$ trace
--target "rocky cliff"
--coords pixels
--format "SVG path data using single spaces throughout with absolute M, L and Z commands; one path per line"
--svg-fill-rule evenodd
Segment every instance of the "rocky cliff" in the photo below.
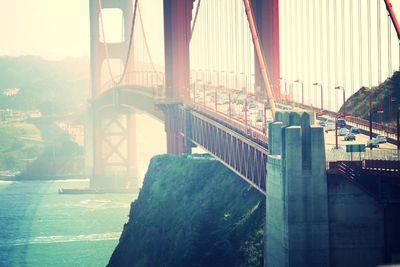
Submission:
M 265 213 L 265 205 L 264 196 L 250 186 L 244 181 L 217 161 L 207 156 L 182 156 L 162 155 L 152 159 L 141 190 L 138 199 L 132 203 L 128 222 L 124 227 L 119 243 L 110 260 L 108 266 L 152 267 L 159 266 L 210 266 L 263 266 L 263 240 Z

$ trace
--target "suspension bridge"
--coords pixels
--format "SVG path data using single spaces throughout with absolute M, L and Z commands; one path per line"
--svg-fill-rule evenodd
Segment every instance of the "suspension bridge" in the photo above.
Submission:
M 382 116 L 370 114 L 370 119 L 360 117 L 358 109 L 366 109 L 353 99 L 350 104 L 344 105 L 347 98 L 363 88 L 369 93 L 370 103 L 369 112 L 382 109 L 384 95 L 381 86 L 386 78 L 391 77 L 400 65 L 400 29 L 390 0 L 319 1 L 237 0 L 163 0 L 164 66 L 158 66 L 153 59 L 147 37 L 140 0 L 90 0 L 92 98 L 90 102 L 91 122 L 92 173 L 91 187 L 115 187 L 138 186 L 137 181 L 135 127 L 135 110 L 140 109 L 164 121 L 167 140 L 167 152 L 174 154 L 191 153 L 193 147 L 199 145 L 267 197 L 267 235 L 274 238 L 267 242 L 267 261 L 283 266 L 295 263 L 323 266 L 329 261 L 329 232 L 326 228 L 328 223 L 328 176 L 341 176 L 378 201 L 391 201 L 398 198 L 397 190 L 400 173 L 399 138 L 399 125 L 382 123 Z M 336 126 L 338 118 L 345 118 L 348 125 L 361 129 L 360 139 L 366 143 L 371 136 L 384 135 L 389 142 L 378 149 L 368 149 L 353 156 L 339 149 L 337 134 L 325 133 L 318 120 L 331 120 Z M 104 16 L 108 10 L 119 10 L 122 17 L 120 27 L 111 31 L 121 34 L 119 41 L 109 41 L 106 22 Z M 286 217 L 273 217 L 269 211 L 291 212 L 290 204 L 303 211 L 305 220 L 294 224 Z M 288 230 L 301 226 L 321 234 L 317 237 L 306 230 L 299 238 L 300 246 Z M 399 100 L 391 100 L 391 107 L 398 106 Z M 306 211 L 311 205 L 314 211 Z M 314 255 L 309 251 L 321 251 Z

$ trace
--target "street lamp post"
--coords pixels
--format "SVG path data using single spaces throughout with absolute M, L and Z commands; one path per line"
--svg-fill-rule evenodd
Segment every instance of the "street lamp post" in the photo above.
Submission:
M 338 148 L 338 130 L 337 123 L 338 125 L 337 120 L 337 114 L 335 117 L 335 146 L 337 150 Z
M 319 86 L 320 86 L 320 94 L 321 100 L 320 98 L 321 104 L 320 102 L 321 110 L 323 110 L 323 87 L 321 83 L 315 82 L 317 83 L 315 83 L 312 85 Z
M 335 89 L 338 90 L 342 90 L 343 92 L 343 117 L 346 113 L 346 111 L 345 98 L 346 100 L 345 95 L 345 90 L 343 86 L 336 86 Z
M 287 86 L 286 79 L 285 79 L 282 77 L 280 77 L 280 80 L 284 82 L 284 93 L 286 98 L 287 96 Z M 281 88 L 281 92 L 282 90 L 282 84 L 280 84 Z
M 301 91 L 302 95 L 301 102 L 303 106 L 304 104 L 304 82 L 301 80 L 298 79 L 293 82 L 300 83 L 301 85 Z
M 371 141 L 373 137 L 372 138 L 373 132 L 372 133 L 373 126 L 373 114 L 377 113 L 382 114 L 384 112 L 382 108 L 372 108 L 372 99 L 370 94 L 370 99 L 369 108 L 370 106 L 369 113 L 369 137 Z M 370 149 L 372 149 L 372 143 L 370 146 Z
M 400 153 L 400 106 L 397 111 L 397 145 L 398 153 Z

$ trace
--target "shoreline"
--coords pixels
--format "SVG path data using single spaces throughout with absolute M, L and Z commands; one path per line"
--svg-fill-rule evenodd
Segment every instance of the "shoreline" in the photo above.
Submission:
M 56 175 L 52 176 L 46 175 L 42 175 L 44 176 L 0 176 L 0 181 L 46 181 L 65 180 L 75 179 L 82 180 L 88 179 L 90 178 L 84 175 Z

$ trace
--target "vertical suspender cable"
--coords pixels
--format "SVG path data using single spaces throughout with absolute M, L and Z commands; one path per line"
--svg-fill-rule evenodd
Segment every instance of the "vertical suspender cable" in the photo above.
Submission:
M 372 62 L 371 53 L 371 38 L 372 40 L 371 33 L 371 0 L 367 0 L 367 18 L 368 36 L 368 77 L 369 87 L 371 91 L 372 89 Z
M 317 41 L 316 36 L 317 38 L 316 21 L 317 12 L 316 7 L 316 2 L 314 1 L 312 2 L 313 10 L 312 8 L 313 18 L 313 26 L 314 24 L 313 30 L 313 34 L 314 52 L 313 57 L 314 61 L 313 68 L 314 70 L 313 77 L 314 75 L 313 80 L 308 81 L 310 82 L 311 89 L 312 87 L 312 83 L 316 81 L 317 79 Z M 318 102 L 317 99 L 317 90 L 314 90 L 314 97 L 315 105 L 316 107 Z
M 293 8 L 288 8 L 292 6 L 291 2 L 290 4 L 287 5 L 285 9 L 288 15 L 289 21 L 286 34 L 287 40 L 288 53 L 287 60 L 288 74 L 286 78 L 286 83 L 288 83 L 292 81 L 294 77 L 294 73 L 293 60 L 295 58 L 294 47 L 294 37 L 293 39 L 294 33 L 294 19 L 292 15 Z M 294 100 L 293 96 L 293 92 L 289 91 L 289 94 L 292 101 Z M 293 89 L 288 85 L 289 90 Z
M 293 13 L 294 13 L 293 18 L 294 16 L 293 23 L 293 28 L 294 32 L 293 37 L 294 35 L 293 45 L 293 49 L 294 53 L 293 58 L 296 61 L 292 63 L 294 71 L 293 72 L 295 76 L 294 77 L 295 79 L 299 79 L 299 67 L 300 63 L 299 60 L 300 56 L 300 52 L 299 47 L 300 47 L 299 34 L 299 14 L 298 16 L 299 8 L 299 0 L 294 0 L 294 4 Z M 300 102 L 301 100 L 301 94 L 299 90 L 296 90 L 297 101 Z
M 391 17 L 387 16 L 388 34 L 388 77 L 391 77 L 392 75 L 392 58 L 391 60 L 392 55 L 391 51 L 392 47 L 391 34 L 391 23 L 390 18 Z
M 254 49 L 251 44 L 251 34 L 249 30 L 247 28 L 247 36 L 246 41 L 247 39 L 247 44 L 248 52 L 247 50 L 248 56 L 248 61 L 247 59 L 248 66 L 248 70 L 247 87 L 250 92 L 254 91 L 253 90 L 253 88 L 251 88 L 252 70 L 252 50 L 254 50 Z
M 234 20 L 235 15 L 234 13 L 235 9 L 234 7 L 235 1 L 230 1 L 230 6 L 229 10 L 230 16 L 230 22 L 231 28 L 230 26 L 231 32 L 230 41 L 232 49 L 231 53 L 232 65 L 231 71 L 232 73 L 235 71 L 236 67 L 236 58 L 235 53 L 236 55 L 235 44 L 235 37 L 234 39 L 235 31 L 235 18 Z M 231 86 L 232 88 L 234 87 L 232 86 Z M 233 77 L 232 78 L 233 80 Z
M 336 0 L 333 1 L 334 7 L 334 15 L 333 13 L 334 19 L 334 75 L 335 77 L 334 86 L 337 86 L 338 84 L 338 66 L 337 59 L 338 55 L 337 46 L 337 7 Z M 336 90 L 334 91 L 335 97 L 335 105 L 334 109 L 337 110 L 338 105 L 337 101 L 337 92 Z
M 322 2 L 324 1 L 319 1 L 319 33 L 320 41 L 319 39 L 320 61 L 320 80 L 319 80 L 322 84 L 323 78 L 324 69 L 323 62 L 323 6 Z
M 242 61 L 241 63 L 242 67 L 242 72 L 243 74 L 241 78 L 242 89 L 245 88 L 246 88 L 244 75 L 246 75 L 245 66 L 245 30 L 244 23 L 245 25 L 244 12 L 242 9 L 241 14 L 241 33 L 242 45 L 241 49 Z
M 353 56 L 354 48 L 354 43 L 353 45 L 354 39 L 354 35 L 353 37 L 354 32 L 354 28 L 353 9 L 353 1 L 349 1 L 349 9 L 350 29 L 350 50 L 349 54 L 350 60 L 350 80 L 351 94 L 353 95 L 354 93 L 354 54 Z M 352 100 L 352 115 L 354 115 L 355 105 L 355 100 L 353 96 Z
M 331 80 L 330 65 L 331 61 L 330 52 L 330 26 L 330 4 L 329 6 L 330 1 L 326 1 L 326 38 L 327 48 L 326 53 L 327 51 L 327 61 L 326 59 L 327 65 L 327 84 L 326 89 L 327 87 L 328 101 L 328 109 L 331 109 L 332 111 L 331 90 Z
M 358 47 L 359 53 L 359 83 L 360 89 L 363 85 L 363 43 L 362 24 L 362 0 L 359 0 L 358 3 L 358 27 L 359 49 Z
M 306 62 L 306 57 L 307 53 L 305 53 L 305 39 L 304 34 L 301 34 L 301 51 L 302 75 L 302 79 L 303 85 L 301 86 L 305 86 L 305 81 L 306 67 L 307 69 L 306 65 L 305 60 Z M 301 27 L 302 30 L 306 29 L 306 35 L 308 31 L 309 30 L 305 28 L 309 25 L 305 25 L 304 12 L 304 3 L 305 2 L 301 1 L 300 15 Z M 306 94 L 308 90 L 304 90 L 304 95 L 305 95 L 304 99 L 308 99 L 306 97 Z
M 321 90 L 323 90 L 322 84 L 323 82 L 324 73 L 323 54 L 323 12 L 323 7 L 322 2 L 324 1 L 319 1 L 319 33 L 320 41 L 319 39 L 320 58 L 320 77 L 319 81 L 321 84 Z M 321 107 L 323 107 L 325 103 L 321 103 Z M 321 98 L 322 100 L 322 95 Z
M 291 75 L 291 83 L 296 79 L 296 75 L 297 67 L 295 60 L 297 59 L 296 47 L 297 47 L 295 43 L 297 43 L 295 26 L 296 28 L 296 18 L 295 13 L 296 15 L 296 8 L 295 10 L 296 4 L 296 0 L 291 0 L 292 2 L 294 1 L 294 8 L 289 8 L 290 12 L 291 11 L 290 15 L 292 24 L 290 26 L 291 30 L 290 33 L 290 41 L 291 51 L 290 55 L 291 55 L 290 59 Z M 292 92 L 292 101 L 295 101 L 295 92 L 293 92 L 293 83 L 291 88 Z
M 309 20 L 310 16 L 309 12 L 310 6 L 310 1 L 306 1 L 305 10 L 306 8 L 304 25 L 306 28 L 306 39 L 304 39 L 304 47 L 303 45 L 304 50 L 307 50 L 307 59 L 303 61 L 305 62 L 303 63 L 307 65 L 307 71 L 306 82 L 304 81 L 307 84 L 309 84 L 311 80 L 311 61 L 311 56 L 310 49 L 307 44 L 309 44 L 311 38 L 310 37 L 310 27 Z M 309 103 L 312 107 L 313 106 L 312 99 L 312 94 L 310 86 L 307 86 L 306 88 L 308 92 L 309 99 Z M 308 64 L 305 63 L 308 62 Z
M 382 73 L 381 50 L 381 9 L 380 0 L 377 0 L 377 38 L 378 58 L 378 65 L 377 63 L 378 69 L 378 84 L 379 104 L 380 108 L 382 107 L 382 103 L 383 101 L 382 97 L 383 92 L 381 92 Z M 379 119 L 380 119 L 380 123 L 382 123 L 382 114 L 380 114 Z
M 378 85 L 379 87 L 382 81 L 382 74 L 381 70 L 382 64 L 381 56 L 382 58 L 381 51 L 381 9 L 380 0 L 377 0 L 377 39 L 378 57 L 378 65 L 377 63 L 378 69 Z
M 235 37 L 234 42 L 235 50 L 235 63 L 236 61 L 235 68 L 235 78 L 237 81 L 238 69 L 239 64 L 238 55 L 239 57 L 238 50 L 238 33 L 237 35 L 238 29 L 238 14 L 237 1 L 234 1 L 234 11 L 235 15 L 234 16 L 235 22 L 234 33 Z M 237 87 L 237 83 L 235 83 L 235 87 L 236 85 Z M 237 89 L 236 87 L 234 88 Z
M 345 21 L 346 23 L 345 14 L 345 5 L 344 0 L 342 0 L 341 3 L 341 16 L 342 24 L 341 22 L 342 28 L 342 78 L 343 94 L 347 88 L 346 80 L 346 36 Z M 343 108 L 345 104 L 346 103 L 343 103 Z

